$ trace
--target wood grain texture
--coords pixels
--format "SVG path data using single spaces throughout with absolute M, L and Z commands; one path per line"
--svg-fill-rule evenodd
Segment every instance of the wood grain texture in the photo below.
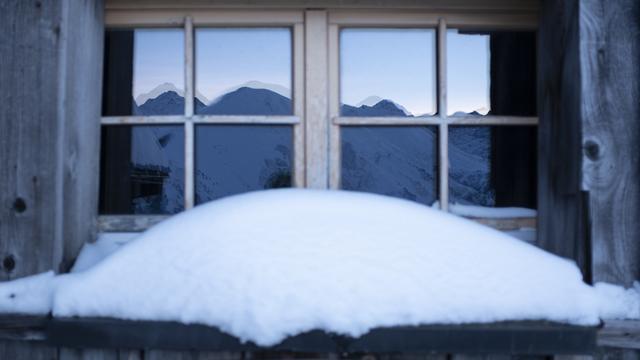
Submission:
M 0 109 L 0 161 L 4 169 L 0 175 L 0 262 L 4 266 L 0 272 L 0 281 L 53 269 L 62 271 L 68 267 L 82 243 L 92 239 L 97 203 L 100 87 L 103 30 L 101 26 L 103 3 L 99 1 L 1 1 L 0 6 L 0 95 L 4 102 Z
M 538 139 L 538 246 L 564 257 L 575 259 L 588 280 L 589 262 L 585 213 L 585 209 L 580 191 L 580 147 L 581 139 L 579 51 L 579 24 L 578 20 L 579 0 L 556 1 L 552 0 L 545 0 L 540 3 L 538 42 L 538 112 L 539 116 Z
M 633 0 L 606 1 L 602 0 L 583 0 L 580 4 L 580 32 L 582 115 L 583 120 L 582 139 L 582 188 L 589 192 L 589 203 L 594 281 L 606 281 L 629 286 L 633 280 L 640 278 L 640 205 L 640 114 L 640 20 L 640 2 Z
M 60 185 L 58 137 L 63 136 L 57 116 L 58 100 L 58 84 L 57 73 L 62 11 L 60 2 L 47 2 L 14 0 L 0 2 L 0 96 L 3 102 L 0 111 L 0 187 L 0 281 L 49 270 L 61 261 L 62 237 L 61 224 L 55 217 L 62 191 Z M 4 259 L 14 258 L 13 265 Z
M 310 188 L 318 188 L 323 189 L 328 187 L 329 175 L 328 153 L 329 139 L 328 98 L 328 48 L 327 39 L 328 35 L 327 12 L 318 10 L 305 11 L 305 59 L 306 63 L 305 74 L 305 80 L 306 90 L 305 95 L 306 103 L 305 126 L 305 141 L 306 151 L 305 158 L 308 164 L 314 164 L 306 169 L 306 186 Z

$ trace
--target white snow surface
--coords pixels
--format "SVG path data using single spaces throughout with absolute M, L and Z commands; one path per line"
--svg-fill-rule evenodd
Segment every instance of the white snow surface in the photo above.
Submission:
M 70 272 L 75 273 L 84 271 L 94 266 L 105 258 L 117 251 L 124 245 L 141 234 L 139 233 L 121 232 L 116 233 L 103 233 L 99 234 L 97 240 L 93 243 L 88 243 L 84 244 Z
M 33 315 L 49 313 L 51 309 L 52 293 L 55 287 L 56 278 L 53 271 L 50 271 L 18 279 L 8 282 L 0 282 L 0 313 L 25 314 L 31 314 Z
M 209 203 L 173 217 L 151 229 L 93 268 L 60 281 L 53 300 L 53 316 L 92 316 L 131 319 L 166 320 L 213 325 L 244 340 L 251 340 L 261 345 L 272 345 L 291 335 L 313 329 L 319 329 L 356 336 L 380 326 L 450 323 L 488 322 L 513 319 L 544 319 L 584 325 L 598 324 L 598 305 L 590 287 L 582 282 L 582 276 L 574 264 L 497 231 L 409 201 L 362 193 L 287 189 L 249 193 Z
M 453 324 L 510 320 L 547 320 L 594 326 L 602 318 L 640 318 L 640 284 L 629 290 L 609 284 L 585 285 L 575 264 L 490 228 L 413 202 L 376 195 L 351 192 L 286 189 L 258 192 L 230 197 L 205 204 L 175 216 L 130 241 L 111 239 L 120 249 L 84 271 L 55 277 L 52 272 L 0 284 L 0 312 L 52 313 L 56 316 L 96 316 L 128 319 L 165 320 L 211 325 L 238 337 L 262 345 L 275 344 L 288 337 L 314 328 L 358 337 L 374 327 L 444 323 Z M 107 244 L 102 251 L 89 248 L 94 260 L 112 250 Z

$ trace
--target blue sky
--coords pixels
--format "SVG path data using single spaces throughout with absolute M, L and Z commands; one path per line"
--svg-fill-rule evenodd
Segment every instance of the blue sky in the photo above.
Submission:
M 343 29 L 340 35 L 340 47 L 341 99 L 343 103 L 354 105 L 370 96 L 377 96 L 395 101 L 415 115 L 431 114 L 436 111 L 436 75 L 435 29 Z M 290 28 L 210 28 L 206 29 L 196 29 L 195 37 L 196 54 L 195 59 L 196 90 L 211 100 L 222 94 L 228 89 L 250 81 L 257 81 L 286 87 L 290 93 L 292 78 L 292 43 Z M 448 30 L 447 37 L 448 114 L 458 111 L 468 112 L 489 107 L 489 41 L 487 35 L 461 35 L 455 30 Z M 150 91 L 162 83 L 170 82 L 184 90 L 184 34 L 182 29 L 136 29 L 135 35 L 134 78 L 133 91 L 134 97 Z

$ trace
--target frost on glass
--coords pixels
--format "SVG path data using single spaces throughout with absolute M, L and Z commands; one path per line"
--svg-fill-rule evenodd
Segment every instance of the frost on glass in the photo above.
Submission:
M 184 132 L 182 126 L 106 126 L 102 128 L 100 194 L 100 213 L 105 214 L 172 214 L 183 210 L 184 198 Z
M 430 205 L 437 199 L 437 172 L 436 168 L 437 150 L 437 131 L 436 127 L 378 126 L 360 126 L 358 127 L 343 127 L 341 131 L 341 185 L 343 189 L 375 193 L 403 198 Z
M 184 115 L 184 31 L 180 29 L 108 29 L 105 35 L 105 53 L 103 91 L 103 116 L 119 116 L 136 115 L 140 116 L 157 115 Z
M 256 125 L 201 125 L 196 127 L 195 180 L 196 203 L 201 203 L 236 194 L 250 191 L 277 188 L 290 187 L 292 183 L 292 175 L 293 171 L 292 162 L 292 126 Z
M 436 111 L 435 29 L 383 29 L 347 28 L 340 31 L 340 96 L 342 116 L 391 116 L 396 117 L 433 115 Z
M 196 86 L 195 111 L 199 114 L 222 115 L 292 115 L 292 37 L 290 28 L 200 28 L 195 31 L 196 46 L 195 51 L 195 82 Z
M 509 115 L 532 116 L 536 114 L 536 33 L 529 31 L 466 31 L 452 29 L 447 31 L 447 115 L 465 116 L 496 115 Z
M 456 126 L 449 128 L 449 192 L 450 202 L 454 204 L 490 207 L 513 207 L 536 208 L 537 185 L 536 158 L 536 126 Z

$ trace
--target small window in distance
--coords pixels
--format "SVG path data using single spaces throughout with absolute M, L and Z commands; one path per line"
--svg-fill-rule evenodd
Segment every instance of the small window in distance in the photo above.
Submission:
M 447 115 L 463 116 L 468 115 L 493 115 L 536 116 L 536 33 L 532 31 L 466 31 L 453 29 L 447 31 Z
M 348 28 L 340 31 L 340 99 L 342 116 L 429 116 L 436 113 L 435 29 L 378 29 Z
M 103 116 L 158 115 L 184 115 L 184 31 L 180 29 L 107 29 L 105 37 L 105 54 L 103 86 L 103 103 L 102 110 Z
M 456 126 L 449 128 L 449 154 L 450 170 L 449 174 L 450 203 L 462 205 L 471 205 L 483 207 L 518 207 L 536 209 L 537 194 L 537 128 L 533 126 Z
M 195 63 L 195 81 L 196 87 L 195 110 L 197 114 L 226 115 L 292 115 L 292 36 L 290 28 L 198 28 L 195 33 L 196 48 Z
M 102 126 L 100 193 L 100 203 L 99 208 L 101 214 L 172 214 L 184 210 L 184 131 L 182 126 L 150 126 L 146 125 L 126 126 Z
M 292 183 L 293 164 L 293 130 L 291 126 L 271 125 L 198 125 L 196 129 L 195 146 L 196 144 L 195 165 L 196 204 L 202 203 L 227 196 L 255 190 L 290 187 Z
M 430 205 L 437 199 L 437 128 L 432 126 L 359 126 L 355 127 L 342 127 L 341 132 L 341 183 L 342 189 L 369 192 L 412 200 L 423 204 Z

